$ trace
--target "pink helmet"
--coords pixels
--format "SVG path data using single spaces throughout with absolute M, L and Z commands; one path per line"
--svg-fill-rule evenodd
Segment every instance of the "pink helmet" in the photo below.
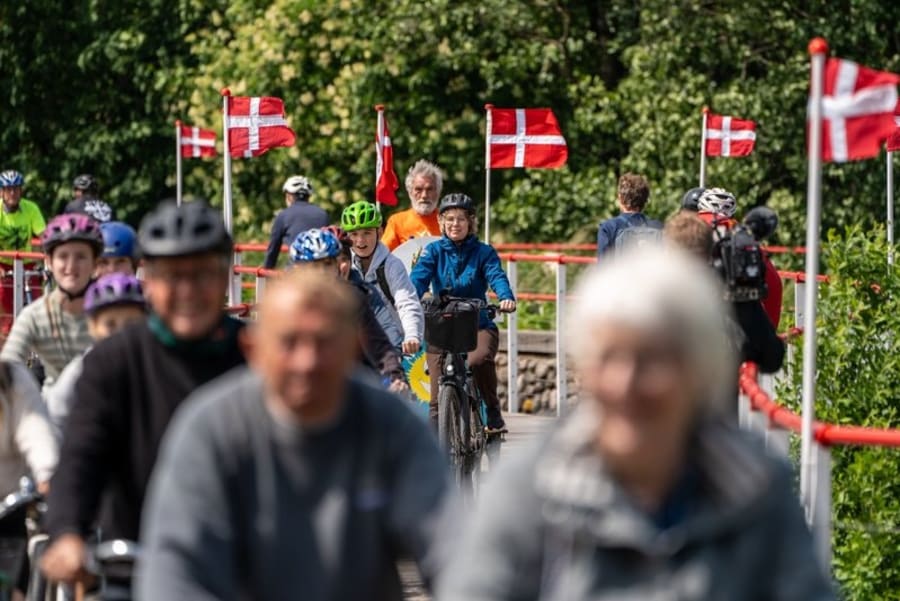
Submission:
M 79 241 L 88 243 L 95 251 L 98 256 L 102 253 L 104 247 L 102 233 L 98 222 L 86 215 L 80 214 L 64 214 L 51 219 L 41 237 L 43 250 L 47 255 L 52 254 L 53 250 L 60 245 L 68 242 Z

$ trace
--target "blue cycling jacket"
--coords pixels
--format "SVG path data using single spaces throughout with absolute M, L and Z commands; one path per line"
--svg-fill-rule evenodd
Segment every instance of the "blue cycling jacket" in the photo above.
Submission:
M 431 287 L 433 294 L 438 295 L 443 291 L 447 291 L 453 296 L 486 300 L 488 286 L 494 291 L 500 300 L 516 300 L 495 248 L 481 242 L 473 235 L 458 244 L 445 237 L 426 246 L 410 274 L 410 278 L 420 298 Z M 480 317 L 479 329 L 497 328 L 489 318 L 486 310 L 482 310 Z

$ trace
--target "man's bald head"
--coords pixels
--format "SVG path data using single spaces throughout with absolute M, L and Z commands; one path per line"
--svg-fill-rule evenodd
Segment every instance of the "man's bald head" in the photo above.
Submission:
M 359 329 L 359 301 L 351 285 L 319 269 L 300 265 L 272 280 L 258 309 L 258 320 L 250 335 L 249 361 L 254 370 L 262 377 L 268 401 L 280 411 L 290 412 L 301 422 L 307 424 L 326 422 L 335 416 L 341 404 L 347 379 L 352 371 L 358 351 Z
M 358 326 L 359 316 L 359 299 L 349 284 L 335 278 L 331 273 L 303 264 L 299 264 L 283 274 L 269 281 L 263 298 L 258 307 L 258 321 L 261 326 L 271 319 L 278 320 L 283 319 L 284 312 L 296 307 L 305 309 L 312 308 L 321 309 L 331 313 L 338 322 L 353 327 Z

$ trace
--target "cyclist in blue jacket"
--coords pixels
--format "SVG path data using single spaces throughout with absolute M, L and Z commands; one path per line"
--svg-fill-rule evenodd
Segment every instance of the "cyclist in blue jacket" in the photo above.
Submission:
M 500 311 L 513 312 L 516 306 L 514 295 L 495 249 L 477 239 L 477 221 L 473 200 L 465 194 L 455 193 L 444 197 L 439 204 L 439 222 L 442 238 L 428 245 L 423 251 L 411 273 L 411 279 L 420 299 L 430 287 L 435 295 L 445 294 L 485 301 L 488 287 L 492 289 L 500 300 Z M 487 407 L 487 429 L 491 432 L 505 432 L 505 424 L 500 411 L 495 360 L 499 344 L 499 332 L 485 309 L 480 314 L 477 348 L 468 354 L 468 361 L 473 377 Z M 431 394 L 430 415 L 433 425 L 437 420 L 437 400 L 438 376 L 441 372 L 440 349 L 428 347 L 427 361 L 431 378 Z

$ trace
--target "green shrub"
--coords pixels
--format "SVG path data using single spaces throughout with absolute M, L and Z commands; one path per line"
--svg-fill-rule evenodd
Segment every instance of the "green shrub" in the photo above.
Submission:
M 831 423 L 900 428 L 900 355 L 896 336 L 900 329 L 900 286 L 896 271 L 889 271 L 886 262 L 887 247 L 883 227 L 865 231 L 860 227 L 851 227 L 841 234 L 831 231 L 822 246 L 822 267 L 831 280 L 826 284 L 820 284 L 817 307 L 817 419 Z M 834 574 L 847 600 L 896 599 L 900 590 L 900 479 L 900 450 L 868 447 L 837 447 L 832 450 L 833 464 Z M 778 387 L 778 397 L 798 412 L 801 397 L 802 345 L 799 339 L 785 378 Z

